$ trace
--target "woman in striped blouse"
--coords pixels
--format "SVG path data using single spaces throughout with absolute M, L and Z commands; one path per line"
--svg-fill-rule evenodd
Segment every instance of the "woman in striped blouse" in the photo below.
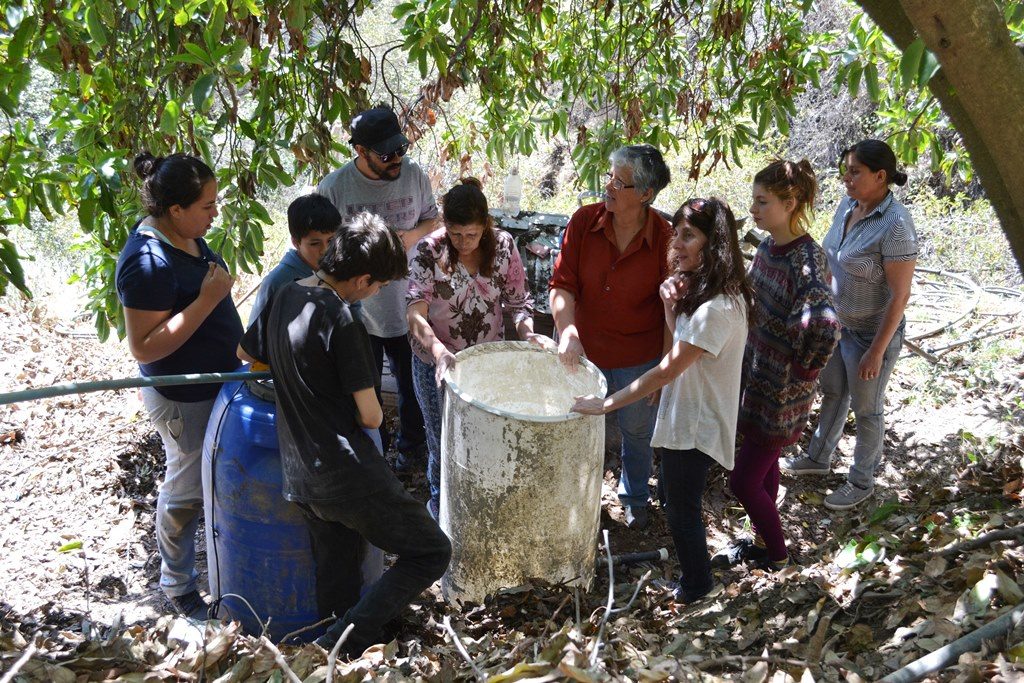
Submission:
M 848 196 L 840 204 L 823 244 L 832 274 L 832 287 L 842 330 L 840 346 L 821 375 L 822 407 L 818 425 L 805 456 L 784 459 L 782 469 L 795 474 L 827 474 L 849 410 L 853 408 L 856 424 L 856 445 L 847 483 L 825 498 L 826 507 L 837 510 L 851 509 L 873 495 L 874 473 L 881 459 L 884 433 L 884 396 L 887 382 L 902 347 L 905 323 L 904 310 L 909 299 L 918 250 L 916 230 L 909 212 L 890 191 L 890 184 L 905 185 L 908 176 L 896 168 L 896 158 L 890 146 L 879 140 L 863 140 L 841 154 L 841 169 Z

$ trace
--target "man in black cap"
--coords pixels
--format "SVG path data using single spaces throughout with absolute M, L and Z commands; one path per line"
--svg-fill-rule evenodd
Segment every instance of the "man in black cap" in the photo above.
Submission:
M 438 227 L 438 211 L 429 180 L 423 170 L 407 156 L 410 141 L 403 133 L 397 117 L 389 107 L 378 107 L 358 114 L 352 121 L 350 143 L 357 156 L 353 160 L 326 176 L 317 187 L 317 192 L 331 200 L 341 214 L 344 225 L 349 223 L 364 210 L 380 216 L 388 226 L 396 230 L 408 252 L 422 238 Z M 378 389 L 385 353 L 398 387 L 399 432 L 396 439 L 399 454 L 397 469 L 406 469 L 416 462 L 425 462 L 426 446 L 422 415 L 414 394 L 411 367 L 411 351 L 407 337 L 406 304 L 407 279 L 392 282 L 363 303 L 362 318 L 369 334 L 378 372 Z M 389 436 L 382 427 L 385 450 L 390 442 Z

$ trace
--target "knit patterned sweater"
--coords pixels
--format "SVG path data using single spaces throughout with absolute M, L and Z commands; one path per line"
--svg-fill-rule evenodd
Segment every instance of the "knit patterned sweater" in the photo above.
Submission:
M 770 236 L 759 246 L 749 273 L 754 293 L 754 319 L 749 331 L 744 359 L 743 384 L 737 431 L 767 447 L 783 447 L 796 442 L 805 426 L 814 397 L 817 377 L 836 347 L 840 334 L 840 328 L 828 282 L 827 262 L 822 249 L 809 235 L 805 235 L 779 247 Z

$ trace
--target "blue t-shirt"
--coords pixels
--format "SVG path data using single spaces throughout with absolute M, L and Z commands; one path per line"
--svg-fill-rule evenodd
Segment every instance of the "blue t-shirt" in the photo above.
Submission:
M 149 311 L 170 311 L 172 317 L 196 300 L 212 261 L 226 268 L 223 260 L 200 238 L 196 239 L 201 255 L 197 258 L 154 237 L 137 231 L 138 223 L 132 229 L 118 260 L 115 277 L 118 296 L 123 307 Z M 183 345 L 169 355 L 155 362 L 139 364 L 141 375 L 147 376 L 236 371 L 241 364 L 235 353 L 244 328 L 229 294 L 223 298 Z M 199 384 L 192 385 L 155 387 L 167 399 L 184 402 L 197 402 L 215 397 L 221 384 Z
M 253 324 L 273 297 L 274 293 L 284 285 L 294 281 L 308 277 L 314 274 L 314 270 L 303 260 L 296 249 L 292 248 L 287 251 L 278 264 L 263 279 L 249 317 L 249 327 Z M 362 306 L 362 302 L 358 301 L 350 304 L 351 315 L 357 320 L 361 320 L 360 313 Z
M 258 319 L 261 312 L 279 288 L 286 284 L 312 275 L 314 271 L 305 262 L 295 249 L 289 249 L 278 264 L 263 278 L 249 317 L 250 326 Z

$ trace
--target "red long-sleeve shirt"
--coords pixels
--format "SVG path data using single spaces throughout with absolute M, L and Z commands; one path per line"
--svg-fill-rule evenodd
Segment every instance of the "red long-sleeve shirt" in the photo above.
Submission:
M 636 366 L 662 356 L 665 321 L 658 291 L 661 283 L 668 275 L 668 248 L 671 237 L 671 226 L 655 211 L 650 208 L 645 226 L 621 254 L 616 246 L 611 215 L 603 202 L 582 207 L 570 218 L 549 285 L 573 294 L 576 300 L 575 324 L 587 358 L 601 368 L 612 369 Z

